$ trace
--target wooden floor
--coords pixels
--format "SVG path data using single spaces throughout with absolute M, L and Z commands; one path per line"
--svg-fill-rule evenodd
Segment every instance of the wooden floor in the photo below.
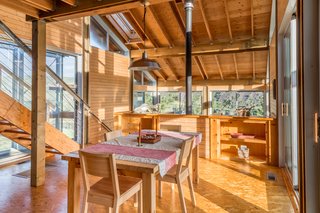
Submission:
M 184 189 L 187 201 L 187 207 L 189 212 L 237 212 L 241 213 L 248 212 L 277 212 L 281 213 L 294 212 L 279 168 L 268 167 L 260 163 L 254 162 L 246 162 L 225 158 L 213 161 L 200 159 L 200 183 L 195 188 L 197 203 L 197 207 L 193 208 L 191 204 L 189 192 L 186 183 Z M 7 167 L 0 170 L 0 212 L 6 213 L 45 212 L 61 213 L 66 212 L 67 201 L 66 198 L 67 194 L 66 190 L 67 184 L 67 165 L 65 161 L 50 159 L 46 168 L 47 174 L 46 185 L 36 188 L 31 188 L 29 185 L 30 179 L 12 176 L 14 174 L 28 170 L 31 167 L 29 162 L 18 165 Z M 157 212 L 180 212 L 180 208 L 179 199 L 176 186 L 172 191 L 171 185 L 163 183 L 163 199 L 157 198 Z M 120 212 L 135 212 L 138 210 L 133 207 L 133 199 L 121 207 Z M 105 212 L 103 207 L 91 205 L 89 210 L 96 213 Z M 271 172 L 277 175 L 276 181 L 267 180 L 267 172 Z

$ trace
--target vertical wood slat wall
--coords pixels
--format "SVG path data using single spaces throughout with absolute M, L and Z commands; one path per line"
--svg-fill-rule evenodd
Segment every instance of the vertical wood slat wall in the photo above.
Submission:
M 105 123 L 112 129 L 114 129 L 113 115 L 115 112 L 128 111 L 129 109 L 129 96 L 130 74 L 128 70 L 129 62 L 129 57 L 113 53 L 104 51 L 97 48 L 92 48 L 92 51 L 90 55 L 89 87 L 89 103 L 92 112 L 98 116 Z M 94 118 L 90 117 L 89 121 L 88 142 L 94 144 L 104 140 L 104 133 L 106 132 Z

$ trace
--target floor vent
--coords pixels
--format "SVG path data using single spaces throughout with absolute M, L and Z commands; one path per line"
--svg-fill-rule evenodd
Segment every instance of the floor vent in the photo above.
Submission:
M 276 175 L 275 174 L 271 172 L 267 172 L 267 180 L 274 181 L 276 181 Z

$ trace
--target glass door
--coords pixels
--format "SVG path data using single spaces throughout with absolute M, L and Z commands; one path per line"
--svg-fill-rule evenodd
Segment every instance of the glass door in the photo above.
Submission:
M 296 20 L 295 15 L 291 21 L 286 33 L 284 37 L 284 55 L 283 86 L 284 84 L 282 110 L 284 135 L 285 159 L 285 165 L 286 167 L 292 182 L 292 187 L 298 192 L 298 111 L 297 76 L 297 66 L 296 29 Z

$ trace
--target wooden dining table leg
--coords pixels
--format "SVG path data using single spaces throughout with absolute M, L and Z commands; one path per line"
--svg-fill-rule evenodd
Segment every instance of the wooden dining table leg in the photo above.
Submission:
M 152 213 L 156 212 L 156 199 L 155 180 L 155 174 L 151 173 L 142 173 L 143 185 L 143 212 L 146 213 Z
M 192 154 L 192 172 L 193 182 L 197 184 L 199 183 L 199 146 L 197 146 L 193 149 Z
M 79 213 L 80 211 L 80 169 L 78 166 L 78 162 L 74 161 L 76 160 L 71 159 L 68 163 L 68 213 Z

